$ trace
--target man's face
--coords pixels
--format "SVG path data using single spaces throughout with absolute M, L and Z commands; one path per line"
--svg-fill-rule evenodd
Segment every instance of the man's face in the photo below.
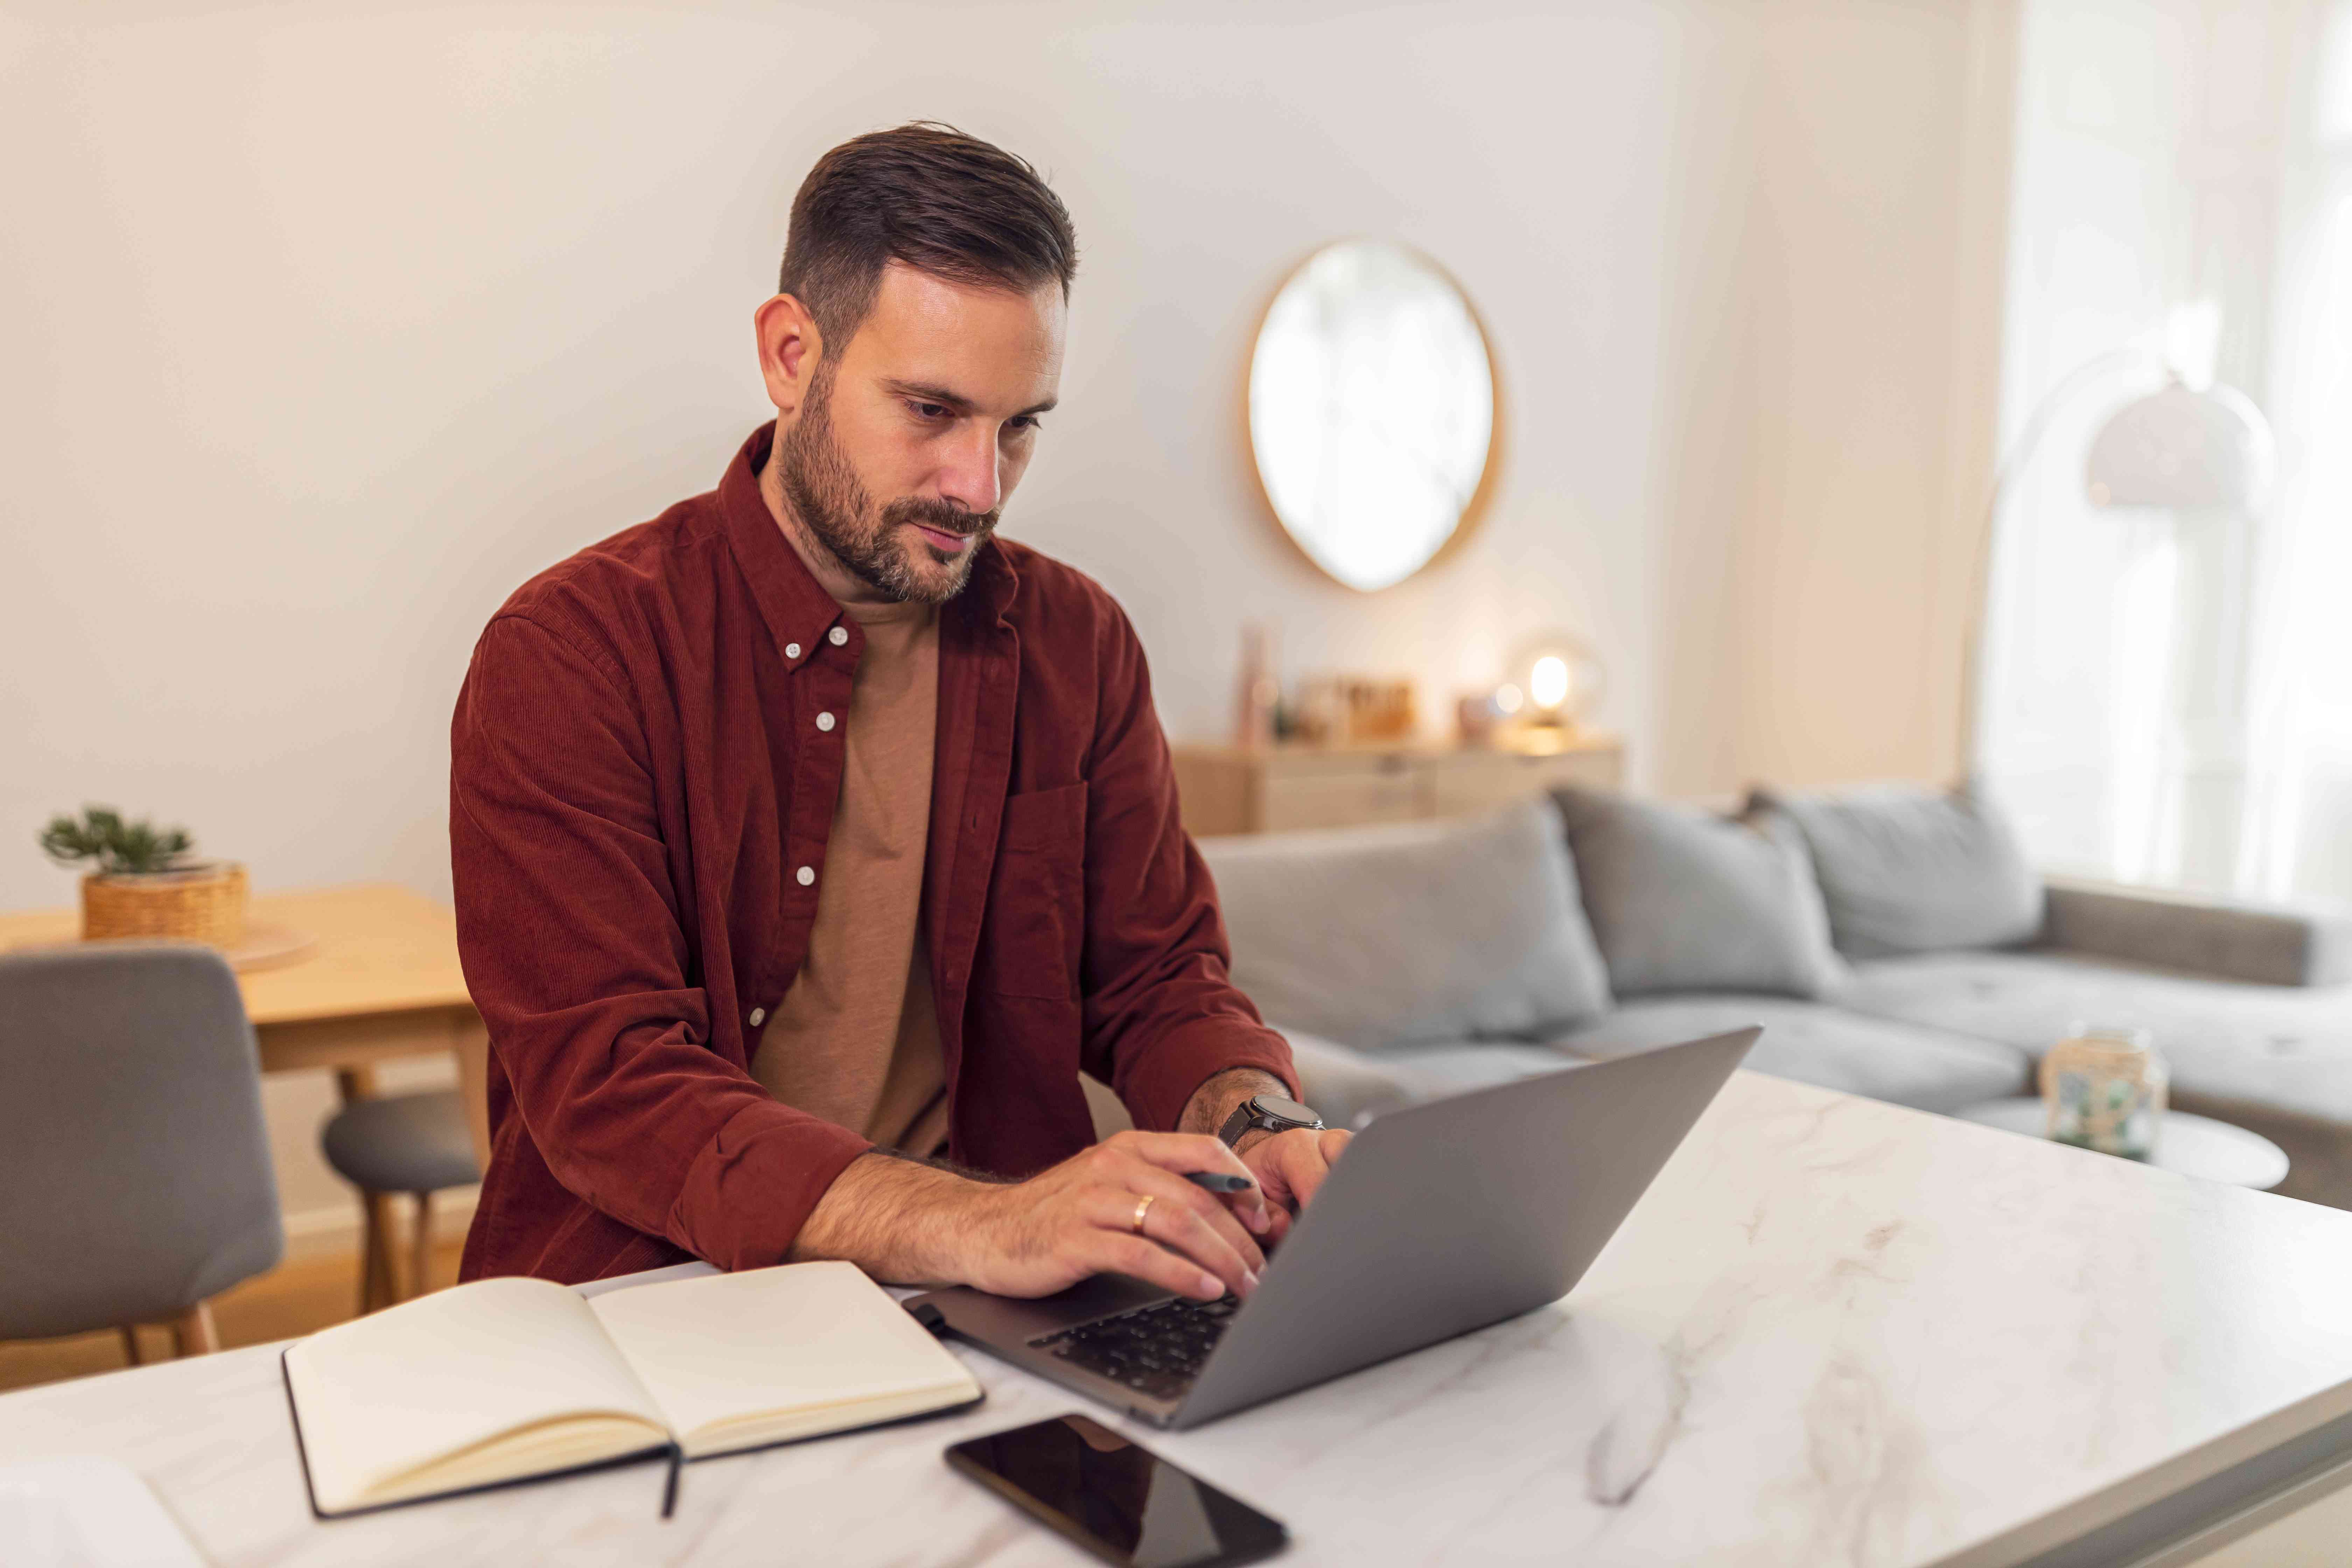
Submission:
M 774 445 L 780 485 L 796 518 L 856 578 L 888 600 L 941 603 L 957 594 L 1034 452 L 1039 416 L 1056 401 L 1067 313 L 1058 283 L 1024 294 L 966 287 L 894 263 L 885 270 L 873 308 L 845 345 L 825 344 L 804 397 Z

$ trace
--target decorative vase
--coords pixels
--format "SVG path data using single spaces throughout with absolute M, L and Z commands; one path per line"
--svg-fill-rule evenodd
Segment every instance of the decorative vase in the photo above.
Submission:
M 81 881 L 83 940 L 131 937 L 157 937 L 193 940 L 224 949 L 235 948 L 244 938 L 248 880 L 243 865 L 231 862 L 202 862 L 165 871 L 86 875 Z
M 2041 1061 L 2040 1082 L 2048 1112 L 2047 1135 L 2055 1141 L 2132 1159 L 2146 1160 L 2153 1155 L 2167 1100 L 2168 1073 L 2145 1029 L 2077 1024 Z
M 1246 749 L 1260 749 L 1272 745 L 1277 738 L 1277 714 L 1281 694 L 1274 668 L 1271 635 L 1266 627 L 1254 624 L 1243 627 L 1244 651 L 1236 697 L 1234 744 Z

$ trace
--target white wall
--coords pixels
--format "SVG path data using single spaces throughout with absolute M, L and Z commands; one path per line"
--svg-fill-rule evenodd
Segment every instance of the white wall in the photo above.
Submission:
M 2015 16 L 2009 0 L 1944 5 L 1792 0 L 1764 7 L 1752 121 L 1759 164 L 1732 313 L 1747 335 L 1748 476 L 1728 547 L 1731 586 L 1718 623 L 1720 697 L 1708 721 L 1676 731 L 1672 743 L 1714 747 L 1705 783 L 1728 788 L 1760 780 L 1809 788 L 1876 777 L 1948 779 L 1958 766 L 1959 658 L 1972 606 L 1971 569 L 1991 467 Z
M 260 887 L 388 875 L 444 891 L 445 721 L 473 637 L 499 598 L 530 572 L 710 482 L 762 412 L 747 319 L 772 282 L 788 199 L 812 157 L 847 133 L 922 114 L 950 119 L 1033 156 L 1072 205 L 1085 251 L 1064 400 L 1007 530 L 1094 571 L 1129 605 L 1157 662 L 1165 719 L 1178 735 L 1221 730 L 1244 618 L 1276 619 L 1291 664 L 1411 670 L 1439 694 L 1489 674 L 1512 636 L 1553 621 L 1591 632 L 1620 678 L 1613 720 L 1642 737 L 1653 729 L 1658 481 L 1680 443 L 1655 417 L 1664 379 L 1719 321 L 1722 301 L 1671 297 L 1667 216 L 1727 201 L 1738 179 L 1741 27 L 1696 5 L 1621 5 L 1545 21 L 1448 8 L 1265 23 L 1247 8 L 1143 7 L 1099 23 L 1087 7 L 383 6 L 341 4 L 87 24 L 82 8 L 19 9 L 1 37 L 0 121 L 15 156 L 0 288 L 21 305 L 0 323 L 0 426 L 8 441 L 5 733 L 16 738 L 0 791 L 0 908 L 60 900 L 69 889 L 29 841 L 44 813 L 94 797 L 192 825 L 205 848 L 249 860 Z M 1504 382 L 1506 479 L 1476 539 L 1424 578 L 1370 600 L 1318 577 L 1275 535 L 1249 486 L 1235 412 L 1248 330 L 1285 267 L 1322 240 L 1349 232 L 1399 233 L 1453 267 L 1491 326 Z
M 1537 627 L 1577 629 L 1603 650 L 1636 778 L 1681 792 L 1732 788 L 1755 771 L 1800 778 L 1936 770 L 1933 562 L 1951 483 L 1955 341 L 1970 305 L 1957 211 L 1967 166 L 1969 50 L 1965 0 L 1627 0 L 1571 5 L 898 5 L 88 6 L 18 1 L 0 15 L 0 908 L 64 902 L 71 887 L 31 846 L 45 815 L 94 798 L 184 823 L 266 888 L 386 877 L 446 895 L 446 721 L 474 635 L 503 595 L 535 569 L 708 485 L 762 413 L 748 313 L 771 286 L 790 196 L 813 156 L 847 134 L 917 116 L 945 118 L 1033 157 L 1072 207 L 1084 251 L 1063 400 L 1006 530 L 1093 571 L 1127 604 L 1154 659 L 1163 718 L 1179 737 L 1223 731 L 1244 622 L 1277 622 L 1286 667 L 1412 672 L 1433 716 Z M 1351 232 L 1401 236 L 1453 268 L 1488 325 L 1501 383 L 1501 481 L 1477 532 L 1422 577 L 1370 598 L 1321 579 L 1272 530 L 1248 477 L 1238 405 L 1249 330 L 1285 268 L 1318 244 Z

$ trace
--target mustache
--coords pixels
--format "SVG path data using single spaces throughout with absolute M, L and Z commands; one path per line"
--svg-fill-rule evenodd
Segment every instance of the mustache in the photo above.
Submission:
M 884 509 L 883 521 L 888 525 L 913 523 L 945 532 L 967 536 L 983 536 L 994 530 L 1001 514 L 1001 508 L 979 514 L 942 499 L 916 497 L 898 499 Z

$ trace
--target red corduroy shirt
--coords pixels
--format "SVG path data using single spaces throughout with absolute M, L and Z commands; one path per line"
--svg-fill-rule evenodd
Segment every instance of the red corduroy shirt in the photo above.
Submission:
M 817 719 L 846 714 L 862 634 L 793 553 L 758 489 L 773 425 L 751 435 L 714 490 L 588 549 L 525 584 L 495 616 L 478 641 L 452 722 L 451 830 L 458 937 L 465 974 L 489 1031 L 492 1154 L 464 1256 L 465 1278 L 525 1272 L 571 1283 L 698 1258 L 731 1269 L 775 1263 L 865 1138 L 772 1100 L 746 1072 L 747 1054 L 805 955 L 844 762 L 844 731 Z M 1081 574 L 1018 544 L 982 545 L 967 588 L 942 609 L 934 784 L 922 910 L 950 1093 L 950 1157 L 1006 1176 L 1039 1171 L 1092 1142 L 1081 1068 L 1111 1083 L 1144 1129 L 1171 1130 L 1198 1086 L 1227 1068 L 1259 1068 L 1295 1086 L 1288 1049 L 1227 979 L 1228 949 L 1211 879 L 1180 823 L 1172 773 L 1139 641 L 1110 595 Z

